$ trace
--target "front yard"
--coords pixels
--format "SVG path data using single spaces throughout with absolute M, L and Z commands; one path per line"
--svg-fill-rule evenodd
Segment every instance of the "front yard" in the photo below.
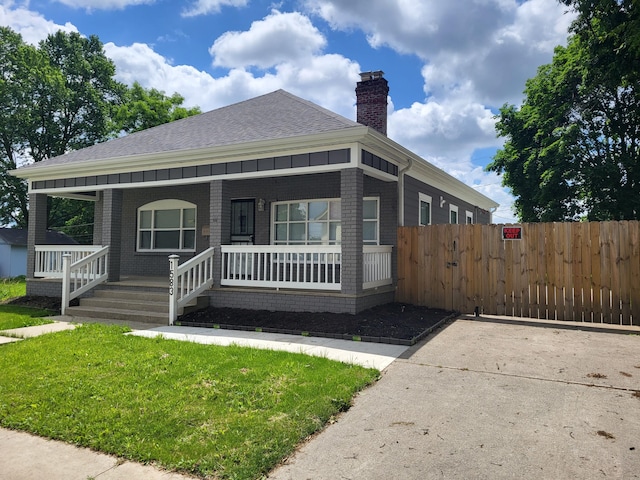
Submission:
M 149 339 L 125 335 L 125 328 L 92 324 L 70 331 L 47 335 L 0 346 L 0 425 L 62 440 L 143 463 L 153 463 L 168 469 L 192 473 L 203 478 L 245 479 L 260 478 L 294 450 L 301 441 L 325 425 L 333 416 L 349 407 L 354 394 L 377 379 L 378 371 L 299 354 L 232 347 L 218 347 L 161 339 Z
M 42 318 L 56 313 L 42 308 L 33 308 L 24 306 L 12 305 L 4 303 L 8 300 L 25 295 L 26 287 L 24 278 L 18 278 L 14 279 L 0 279 L 0 331 L 24 327 L 51 323 L 50 319 Z

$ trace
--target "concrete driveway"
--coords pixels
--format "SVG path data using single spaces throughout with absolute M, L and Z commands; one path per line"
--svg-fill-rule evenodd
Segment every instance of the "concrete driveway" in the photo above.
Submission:
M 270 479 L 507 479 L 640 479 L 640 329 L 615 333 L 594 329 L 580 330 L 553 322 L 515 322 L 496 318 L 475 320 L 470 318 L 457 320 L 412 349 L 388 367 L 380 381 L 357 398 L 353 407 L 330 426 L 306 444 L 282 466 L 270 474 Z

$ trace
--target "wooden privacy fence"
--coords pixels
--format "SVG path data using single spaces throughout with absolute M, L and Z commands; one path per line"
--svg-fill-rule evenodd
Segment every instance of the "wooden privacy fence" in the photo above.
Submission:
M 480 313 L 549 319 L 632 325 L 640 326 L 640 221 L 623 221 L 618 222 L 540 223 L 521 224 L 522 239 L 503 240 L 502 225 L 437 225 L 425 227 L 400 227 L 398 233 L 398 280 L 397 301 L 473 314 L 477 306 Z

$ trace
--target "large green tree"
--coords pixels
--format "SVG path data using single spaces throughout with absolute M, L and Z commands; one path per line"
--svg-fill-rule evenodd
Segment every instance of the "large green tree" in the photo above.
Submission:
M 18 34 L 6 27 L 0 27 L 0 224 L 26 227 L 28 218 L 27 190 L 25 182 L 10 175 L 8 171 L 25 164 L 36 162 L 95 144 L 121 134 L 147 128 L 198 113 L 198 108 L 182 108 L 183 97 L 177 94 L 168 97 L 156 89 L 146 90 L 137 83 L 130 88 L 115 80 L 115 65 L 105 54 L 102 43 L 96 36 L 86 38 L 76 33 L 58 32 L 49 36 L 37 46 L 26 44 Z M 49 227 L 63 230 L 85 241 L 91 241 L 92 207 L 90 203 L 58 198 L 49 200 Z
M 516 198 L 515 207 L 521 221 L 567 221 L 586 217 L 591 220 L 640 219 L 640 95 L 639 32 L 631 27 L 639 25 L 637 1 L 612 0 L 564 1 L 578 12 L 567 47 L 557 47 L 551 64 L 540 67 L 535 77 L 526 82 L 524 101 L 520 108 L 506 104 L 498 114 L 497 133 L 506 138 L 504 148 L 498 151 L 488 169 L 504 174 L 503 183 L 511 189 Z

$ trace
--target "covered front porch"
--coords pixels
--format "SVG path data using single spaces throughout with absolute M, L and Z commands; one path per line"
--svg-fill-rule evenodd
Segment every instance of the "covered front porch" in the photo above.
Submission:
M 56 193 L 54 184 L 50 193 L 30 193 L 29 246 L 27 292 L 34 295 L 60 295 L 65 305 L 75 297 L 91 296 L 90 290 L 100 283 L 114 283 L 128 277 L 165 277 L 171 295 L 169 319 L 175 320 L 185 305 L 198 297 L 208 297 L 210 306 L 229 306 L 256 309 L 342 312 L 355 313 L 375 305 L 393 301 L 396 264 L 395 255 L 398 190 L 393 175 L 367 175 L 362 168 L 341 166 L 333 171 L 321 171 L 303 175 L 251 178 L 252 174 L 177 185 L 172 182 L 162 185 L 119 184 L 83 194 L 83 198 L 95 202 L 94 245 L 61 248 L 45 245 L 47 195 Z M 68 254 L 68 271 L 63 278 L 64 254 Z M 42 278 L 58 278 L 59 284 L 43 282 Z
M 241 306 L 249 308 L 254 304 L 269 309 L 297 310 L 306 308 L 310 310 L 344 310 L 351 296 L 342 294 L 342 246 L 221 245 L 219 249 L 211 248 L 181 264 L 177 255 L 168 256 L 169 276 L 123 276 L 109 282 L 109 246 L 53 245 L 36 245 L 35 250 L 35 263 L 34 278 L 49 279 L 49 291 L 52 280 L 59 285 L 63 314 L 68 310 L 71 300 L 86 295 L 91 296 L 91 290 L 104 283 L 131 288 L 166 288 L 168 292 L 168 322 L 173 323 L 187 305 L 192 304 L 197 297 L 209 297 L 212 306 Z M 392 246 L 364 246 L 363 251 L 362 291 L 367 293 L 363 298 L 376 294 L 385 294 L 392 301 L 394 288 L 384 288 L 392 285 Z M 31 281 L 31 291 L 38 284 Z M 221 261 L 215 262 L 218 250 Z M 219 265 L 219 271 L 215 270 L 214 263 Z M 219 288 L 213 287 L 219 280 Z

